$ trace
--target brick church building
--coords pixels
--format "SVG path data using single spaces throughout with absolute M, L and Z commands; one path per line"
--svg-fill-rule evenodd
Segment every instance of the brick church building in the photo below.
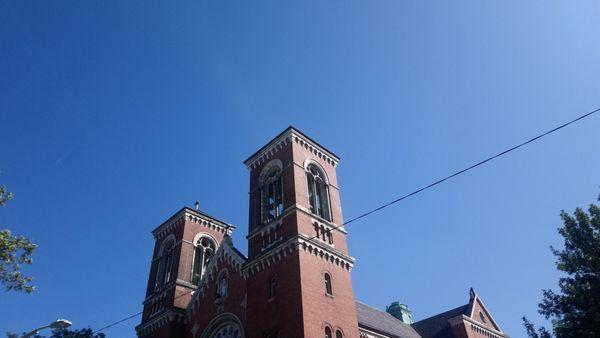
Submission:
M 478 337 L 495 338 L 508 337 L 497 324 L 477 293 L 471 289 L 467 304 L 414 323 L 406 305 L 395 302 L 382 311 L 357 301 L 353 292 L 351 273 L 355 260 L 349 255 L 342 215 L 336 169 L 339 157 L 294 127 L 288 127 L 244 162 L 250 173 L 249 196 L 248 257 L 235 248 L 231 238 L 234 226 L 194 208 L 185 207 L 152 231 L 155 242 L 141 324 L 136 327 L 138 337 L 148 338 L 171 337 L 198 338 L 271 338 L 322 337 L 331 338 L 436 337 Z

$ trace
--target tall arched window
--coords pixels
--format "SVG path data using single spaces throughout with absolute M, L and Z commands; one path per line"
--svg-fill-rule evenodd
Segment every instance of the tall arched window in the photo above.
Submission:
M 325 288 L 326 294 L 331 295 L 333 295 L 332 290 L 332 283 L 331 276 L 327 273 L 325 273 L 324 276 Z
M 309 202 L 311 212 L 327 220 L 331 220 L 330 216 L 330 212 L 328 190 L 328 185 L 327 185 L 324 172 L 315 164 L 312 163 L 307 166 L 307 178 Z
M 332 331 L 330 327 L 326 326 L 325 329 L 325 338 L 333 338 L 332 335 Z
M 273 166 L 262 177 L 262 187 L 261 191 L 262 201 L 262 223 L 268 223 L 274 220 L 282 214 L 283 210 L 283 197 L 282 184 L 281 169 L 277 166 Z
M 192 282 L 194 285 L 198 285 L 209 263 L 215 252 L 216 247 L 214 241 L 207 237 L 200 237 L 195 244 L 195 250 L 193 268 L 192 278 Z
M 336 333 L 336 338 L 343 338 L 343 335 L 341 331 L 339 330 L 337 330 Z
M 163 284 L 166 284 L 170 282 L 172 278 L 173 262 L 173 244 L 172 244 L 167 248 L 165 256 L 165 268 L 164 279 Z
M 159 252 L 159 257 L 156 262 L 157 266 L 157 272 L 155 280 L 155 289 L 159 288 L 163 285 L 171 281 L 173 262 L 174 240 L 168 240 L 164 245 Z

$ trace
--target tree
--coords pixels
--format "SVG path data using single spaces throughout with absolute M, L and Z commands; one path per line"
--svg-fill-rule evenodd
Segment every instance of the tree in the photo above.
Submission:
M 570 337 L 600 337 L 600 206 L 591 203 L 587 214 L 582 208 L 576 208 L 573 216 L 561 210 L 563 226 L 558 229 L 559 233 L 564 237 L 564 248 L 560 251 L 551 246 L 551 252 L 557 257 L 556 268 L 565 273 L 565 277 L 559 279 L 560 292 L 556 293 L 551 290 L 543 290 L 543 300 L 538 306 L 538 312 L 551 320 L 553 333 L 557 338 Z M 533 325 L 523 316 L 523 321 L 529 337 L 536 338 L 547 338 L 552 336 L 543 326 L 536 331 Z
M 82 329 L 76 330 L 61 329 L 57 329 L 53 330 L 51 335 L 49 337 L 41 335 L 35 335 L 31 338 L 105 338 L 105 333 L 95 333 L 90 327 Z M 24 334 L 7 333 L 7 338 L 18 338 L 24 335 Z
M 22 276 L 20 269 L 22 264 L 32 264 L 32 255 L 37 245 L 26 238 L 21 236 L 13 236 L 8 229 L 0 230 L 0 281 L 5 287 L 7 291 L 14 290 L 29 293 L 33 292 L 35 288 L 31 283 L 32 277 Z M 0 206 L 4 206 L 13 197 L 12 193 L 8 192 L 4 186 L 0 186 Z

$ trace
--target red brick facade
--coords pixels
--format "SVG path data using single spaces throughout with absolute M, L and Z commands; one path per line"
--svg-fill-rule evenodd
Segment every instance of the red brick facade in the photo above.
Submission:
M 151 338 L 166 337 L 212 338 L 221 337 L 281 338 L 308 337 L 396 337 L 404 335 L 386 335 L 386 328 L 378 331 L 377 324 L 363 324 L 365 311 L 358 311 L 352 287 L 351 271 L 354 261 L 348 253 L 336 171 L 338 157 L 296 129 L 290 126 L 244 162 L 250 171 L 248 254 L 247 258 L 233 246 L 230 235 L 235 227 L 195 209 L 184 208 L 154 230 L 155 244 L 141 323 L 136 329 L 138 336 Z M 422 337 L 410 325 L 402 323 L 384 312 L 382 317 L 410 337 Z M 466 329 L 461 331 L 459 325 L 452 325 L 457 336 L 473 337 Z M 492 324 L 491 317 L 484 308 L 476 308 L 477 313 L 482 312 Z M 369 317 L 381 316 L 371 308 Z

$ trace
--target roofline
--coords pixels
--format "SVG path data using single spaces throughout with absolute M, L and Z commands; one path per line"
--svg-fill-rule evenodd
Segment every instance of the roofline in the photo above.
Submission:
M 446 311 L 444 311 L 435 315 L 425 318 L 413 323 L 412 325 L 418 324 L 419 323 L 430 319 L 436 317 L 440 316 L 449 312 L 455 311 L 456 310 L 462 307 L 468 306 L 470 304 L 464 304 L 460 306 L 458 306 L 456 307 Z M 463 314 L 463 313 L 460 314 L 453 317 L 457 317 Z
M 187 211 L 209 219 L 226 227 L 233 229 L 235 229 L 235 226 L 231 224 L 221 220 L 215 217 L 205 213 L 199 210 L 192 209 L 191 207 L 185 206 L 183 208 L 179 210 L 174 214 L 166 220 L 163 222 L 153 230 L 150 232 L 153 234 L 164 225 L 175 219 L 179 217 L 181 213 Z
M 274 137 L 269 141 L 262 147 L 242 162 L 247 165 L 249 161 L 259 154 L 264 150 L 272 143 L 283 135 L 291 131 L 295 132 L 299 134 L 315 145 L 323 150 L 333 157 L 338 161 L 340 160 L 339 156 L 334 153 L 301 131 L 292 125 L 290 125 L 280 133 Z

